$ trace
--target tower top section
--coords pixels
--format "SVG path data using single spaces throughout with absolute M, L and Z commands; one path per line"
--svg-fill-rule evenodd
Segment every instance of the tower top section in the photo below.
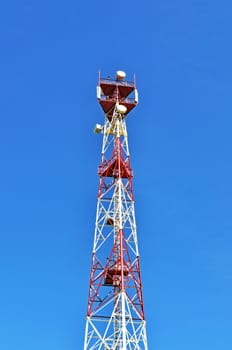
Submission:
M 101 77 L 99 71 L 99 76 L 97 90 L 97 98 L 107 118 L 111 121 L 112 118 L 115 110 L 122 108 L 123 112 L 122 114 L 124 118 L 138 103 L 138 92 L 136 88 L 135 77 L 133 82 L 126 80 L 126 72 L 119 70 L 116 74 L 115 78 L 108 77 L 104 78 Z

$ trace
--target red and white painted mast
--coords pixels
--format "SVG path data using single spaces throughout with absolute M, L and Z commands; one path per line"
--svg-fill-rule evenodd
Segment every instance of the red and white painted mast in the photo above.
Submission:
M 132 184 L 133 173 L 130 164 L 130 157 L 126 124 L 126 115 L 138 104 L 138 93 L 134 82 L 125 81 L 125 72 L 118 71 L 115 79 L 99 77 L 97 89 L 97 97 L 105 115 L 104 125 L 96 124 L 95 132 L 103 134 L 101 161 L 98 172 L 100 178 L 94 238 L 86 323 L 84 350 L 147 350 L 146 325 L 144 314 L 140 268 L 140 261 L 137 237 Z

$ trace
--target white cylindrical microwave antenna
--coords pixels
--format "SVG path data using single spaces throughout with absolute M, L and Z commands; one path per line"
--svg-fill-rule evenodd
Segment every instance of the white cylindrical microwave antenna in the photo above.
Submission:
M 123 105 L 119 105 L 121 104 L 117 105 L 117 112 L 121 114 L 125 114 L 127 110 L 127 107 Z
M 120 71 L 120 70 L 116 72 L 116 79 L 120 81 L 120 80 L 124 80 L 126 76 L 126 73 L 124 71 Z
M 135 102 L 137 105 L 138 101 L 138 91 L 139 90 L 135 89 Z
M 99 124 L 96 124 L 94 129 L 94 133 L 98 134 L 102 132 L 103 128 L 103 126 Z
M 97 99 L 100 99 L 101 97 L 101 88 L 102 87 L 98 86 L 97 85 L 96 90 Z

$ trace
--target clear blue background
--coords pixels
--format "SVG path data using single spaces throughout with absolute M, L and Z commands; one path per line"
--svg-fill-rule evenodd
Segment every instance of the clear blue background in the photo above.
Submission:
M 133 169 L 135 174 L 134 185 L 139 242 L 142 261 L 142 273 L 149 348 L 159 350 L 232 349 L 232 216 L 232 164 L 231 160 L 232 98 L 232 2 L 224 0 L 101 1 L 7 0 L 0 4 L 0 268 L 0 348 L 6 350 L 74 350 L 83 348 L 85 320 L 98 181 L 97 168 L 100 160 L 101 136 L 92 133 L 95 122 L 103 122 L 103 115 L 95 96 L 98 68 L 106 76 L 120 69 L 125 70 L 129 79 L 136 73 L 141 104 L 128 116 L 129 138 Z

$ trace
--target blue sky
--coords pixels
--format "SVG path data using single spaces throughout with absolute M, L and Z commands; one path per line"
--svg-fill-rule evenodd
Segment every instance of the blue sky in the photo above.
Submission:
M 97 169 L 100 159 L 101 137 L 92 133 L 94 123 L 103 121 L 103 115 L 95 97 L 98 68 L 105 75 L 113 75 L 117 69 L 125 70 L 129 79 L 136 73 L 141 104 L 128 116 L 129 141 L 134 172 L 134 187 L 148 337 L 149 349 L 166 350 L 220 349 L 232 350 L 232 219 L 231 215 L 232 197 L 231 127 L 232 53 L 231 45 L 232 27 L 232 2 L 223 0 L 106 1 L 23 1 L 7 0 L 0 4 L 0 109 L 1 113 L 0 144 L 0 348 L 7 350 L 65 350 L 81 349 L 83 345 L 86 308 L 98 182 Z

